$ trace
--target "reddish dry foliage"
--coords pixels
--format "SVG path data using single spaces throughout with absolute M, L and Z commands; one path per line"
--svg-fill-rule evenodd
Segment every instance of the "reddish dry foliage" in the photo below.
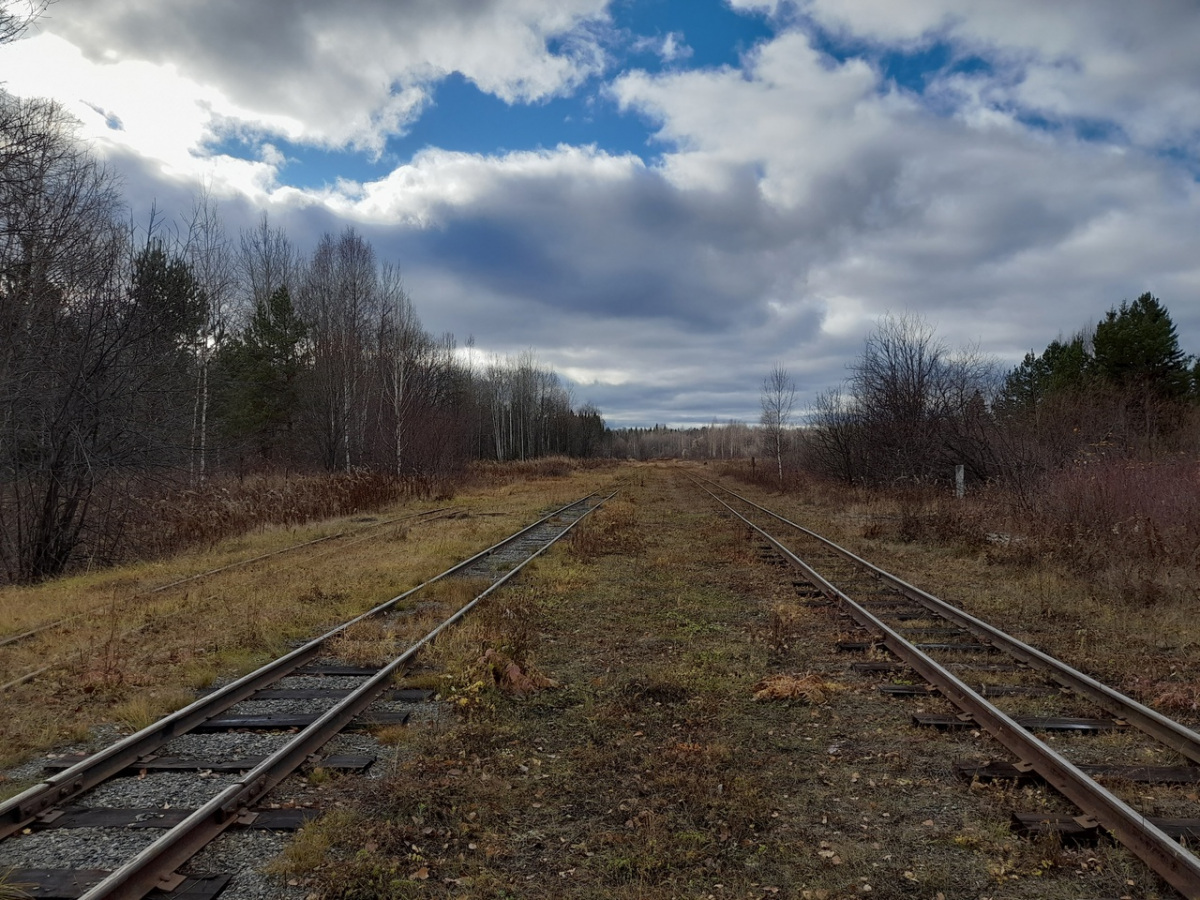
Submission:
M 819 674 L 800 675 L 785 673 L 768 675 L 753 686 L 753 699 L 757 701 L 790 700 L 798 700 L 816 705 L 824 704 L 829 699 L 829 695 L 846 689 L 841 685 L 827 680 Z
M 501 691 L 520 697 L 526 696 L 548 688 L 558 687 L 556 682 L 538 672 L 532 665 L 527 663 L 524 669 L 516 662 L 507 656 L 493 649 L 488 649 L 479 662 L 491 672 L 494 682 Z

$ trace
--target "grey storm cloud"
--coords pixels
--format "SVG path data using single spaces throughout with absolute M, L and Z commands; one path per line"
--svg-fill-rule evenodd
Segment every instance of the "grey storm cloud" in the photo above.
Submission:
M 677 190 L 654 171 L 643 171 L 616 185 L 578 179 L 570 185 L 557 178 L 533 184 L 498 178 L 486 196 L 466 208 L 442 210 L 440 225 L 413 235 L 413 256 L 443 260 L 463 278 L 488 284 L 492 290 L 553 307 L 633 320 L 659 318 L 672 320 L 679 328 L 706 330 L 761 321 L 761 299 L 777 267 L 755 259 L 787 250 L 788 230 L 780 228 L 776 213 L 752 188 L 715 193 Z

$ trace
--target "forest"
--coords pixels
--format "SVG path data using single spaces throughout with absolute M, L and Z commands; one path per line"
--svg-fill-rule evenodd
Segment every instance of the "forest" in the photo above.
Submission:
M 300 248 L 266 218 L 235 235 L 226 231 L 215 199 L 202 189 L 182 216 L 152 212 L 146 223 L 132 226 L 116 175 L 77 139 L 73 121 L 54 102 L 0 95 L 0 575 L 18 583 L 55 576 L 78 564 L 102 564 L 127 552 L 137 518 L 154 505 L 205 483 L 266 473 L 368 473 L 389 492 L 427 492 L 472 460 L 527 460 L 554 453 L 585 457 L 599 452 L 606 430 L 598 409 L 574 406 L 566 384 L 531 353 L 492 359 L 424 329 L 394 263 L 380 259 L 370 242 L 352 228 L 322 236 L 310 251 Z

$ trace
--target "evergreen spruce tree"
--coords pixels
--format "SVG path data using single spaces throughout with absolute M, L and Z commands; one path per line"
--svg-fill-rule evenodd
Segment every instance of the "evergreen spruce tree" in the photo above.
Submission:
M 234 441 L 249 441 L 263 459 L 274 459 L 280 449 L 290 449 L 292 434 L 301 399 L 301 380 L 305 369 L 307 328 L 296 312 L 287 288 L 283 285 L 257 306 L 244 333 L 227 345 L 219 362 L 225 385 L 223 401 L 225 430 Z
M 1109 383 L 1119 388 L 1130 389 L 1164 400 L 1180 400 L 1189 394 L 1191 378 L 1188 369 L 1188 359 L 1180 347 L 1176 329 L 1165 307 L 1149 293 L 1144 293 L 1132 304 L 1122 303 L 1119 309 L 1110 310 L 1097 327 L 1094 339 L 1094 364 L 1096 372 Z
M 1007 414 L 1032 413 L 1049 395 L 1085 389 L 1091 376 L 1091 361 L 1081 334 L 1067 341 L 1057 339 L 1051 342 L 1041 354 L 1027 353 L 1021 364 L 1008 373 L 997 403 L 998 409 Z

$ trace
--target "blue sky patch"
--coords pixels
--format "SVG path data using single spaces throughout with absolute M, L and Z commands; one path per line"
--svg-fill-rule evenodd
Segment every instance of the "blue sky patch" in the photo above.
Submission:
M 593 144 L 612 154 L 633 153 L 647 160 L 658 152 L 649 143 L 652 132 L 638 117 L 620 113 L 613 101 L 602 95 L 602 83 L 593 78 L 573 96 L 535 103 L 509 105 L 493 95 L 483 92 L 461 75 L 453 74 L 438 84 L 433 101 L 406 135 L 388 140 L 386 155 L 395 163 L 409 161 L 419 150 L 430 147 L 469 153 L 494 154 L 554 147 L 561 143 L 577 146 Z
M 622 112 L 605 90 L 609 81 L 632 68 L 652 72 L 740 65 L 745 54 L 776 33 L 764 15 L 735 13 L 723 0 L 616 0 L 611 9 L 613 27 L 604 40 L 610 63 L 603 77 L 590 77 L 570 95 L 537 102 L 510 104 L 480 89 L 465 76 L 455 72 L 432 87 L 432 100 L 405 134 L 390 136 L 379 159 L 373 160 L 368 153 L 345 150 L 327 150 L 265 134 L 229 134 L 203 148 L 206 152 L 253 160 L 261 159 L 263 143 L 273 144 L 288 160 L 279 175 L 280 182 L 300 188 L 321 188 L 343 178 L 363 182 L 378 180 L 428 147 L 482 155 L 590 145 L 613 155 L 632 154 L 651 164 L 663 150 L 652 138 L 657 126 L 635 111 Z M 556 52 L 570 53 L 570 36 L 549 47 Z M 663 55 L 664 44 L 670 36 L 675 53 Z
M 369 154 L 344 150 L 332 150 L 290 141 L 280 136 L 263 133 L 232 133 L 204 146 L 205 155 L 223 155 L 246 160 L 261 160 L 265 143 L 274 146 L 284 157 L 286 161 L 279 174 L 279 182 L 299 188 L 318 189 L 333 185 L 339 178 L 353 180 L 361 183 L 381 179 L 395 167 L 384 159 L 372 160 Z
M 632 36 L 632 44 L 638 37 L 656 39 L 659 44 L 672 32 L 679 34 L 682 41 L 691 51 L 689 57 L 678 61 L 690 68 L 713 68 L 727 65 L 738 66 L 742 56 L 757 44 L 774 36 L 775 32 L 764 16 L 750 13 L 744 14 L 734 12 L 723 0 L 616 0 L 611 9 L 616 27 Z M 631 55 L 629 62 L 635 67 L 654 71 L 657 67 L 648 49 Z
M 923 96 L 933 81 L 955 74 L 990 75 L 995 71 L 993 64 L 982 56 L 965 53 L 949 41 L 938 39 L 914 46 L 904 47 L 878 45 L 865 40 L 838 35 L 810 24 L 806 28 L 814 47 L 840 63 L 857 58 L 865 59 L 873 63 L 881 74 L 881 90 L 890 90 L 892 85 L 919 96 Z

